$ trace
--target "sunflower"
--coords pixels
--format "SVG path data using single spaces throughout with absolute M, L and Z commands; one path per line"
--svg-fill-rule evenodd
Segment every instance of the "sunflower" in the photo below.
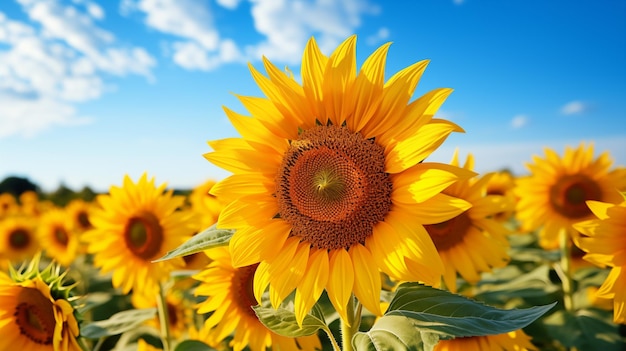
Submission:
M 189 196 L 189 200 L 192 210 L 200 215 L 201 219 L 200 228 L 202 230 L 208 228 L 217 222 L 218 217 L 223 207 L 222 202 L 215 196 L 209 193 L 210 190 L 217 182 L 211 179 L 194 188 Z
M 432 117 L 452 89 L 436 89 L 410 102 L 415 88 L 429 61 L 421 61 L 398 72 L 386 82 L 384 69 L 389 43 L 376 50 L 356 73 L 356 35 L 345 40 L 329 57 L 322 54 L 313 38 L 309 40 L 302 58 L 302 86 L 290 75 L 282 72 L 264 58 L 264 65 L 269 77 L 250 67 L 254 79 L 267 98 L 238 96 L 252 117 L 248 117 L 225 108 L 226 113 L 242 137 L 209 142 L 214 151 L 205 155 L 208 160 L 234 174 L 213 186 L 211 192 L 227 203 L 218 220 L 218 227 L 237 230 L 229 243 L 235 267 L 243 267 L 261 263 L 257 272 L 260 292 L 269 286 L 274 307 L 295 289 L 296 320 L 301 321 L 325 289 L 333 305 L 345 321 L 348 302 L 353 293 L 370 312 L 380 315 L 380 270 L 394 279 L 439 284 L 443 265 L 423 225 L 445 221 L 470 208 L 468 202 L 439 193 L 456 180 L 474 176 L 473 172 L 443 164 L 423 162 L 453 131 L 463 131 L 456 124 Z
M 426 230 L 432 239 L 442 259 L 445 268 L 444 281 L 448 289 L 455 293 L 457 289 L 456 281 L 457 271 L 467 282 L 474 283 L 479 281 L 481 272 L 488 272 L 493 267 L 503 267 L 509 260 L 507 250 L 509 245 L 506 236 L 509 232 L 502 223 L 492 219 L 496 214 L 510 210 L 513 205 L 503 195 L 486 195 L 486 188 L 492 174 L 487 174 L 481 177 L 463 180 L 449 186 L 442 192 L 447 195 L 465 200 L 473 206 L 469 209 L 448 220 L 438 223 L 425 225 Z M 473 156 L 469 154 L 463 168 L 472 171 L 474 161 Z M 450 165 L 459 166 L 458 155 L 456 151 Z
M 87 202 L 81 199 L 74 199 L 66 206 L 66 210 L 73 222 L 73 226 L 81 233 L 92 228 L 90 217 L 92 212 L 96 207 L 95 203 Z
M 193 277 L 201 282 L 195 292 L 196 296 L 207 296 L 206 300 L 198 304 L 198 313 L 212 312 L 211 316 L 205 321 L 205 328 L 210 328 L 214 338 L 213 343 L 218 343 L 234 332 L 233 338 L 230 342 L 230 346 L 236 351 L 242 350 L 248 346 L 251 351 L 262 351 L 268 348 L 283 350 L 312 350 L 321 349 L 321 344 L 317 335 L 298 338 L 289 338 L 273 333 L 259 321 L 252 307 L 259 304 L 253 291 L 253 283 L 258 264 L 237 268 L 233 267 L 228 247 L 218 247 L 206 251 L 212 261 L 206 269 Z
M 188 330 L 193 321 L 191 302 L 186 300 L 182 295 L 182 293 L 169 290 L 165 296 L 169 330 L 174 338 L 179 338 L 185 334 Z M 136 308 L 140 309 L 157 307 L 157 301 L 155 296 L 146 296 L 140 292 L 134 291 L 131 297 L 132 305 Z M 146 324 L 152 326 L 158 330 L 161 330 L 159 316 L 155 316 L 155 318 L 147 321 Z
M 619 323 L 626 323 L 626 235 L 626 193 L 622 193 L 622 201 L 617 204 L 595 201 L 587 201 L 588 206 L 596 218 L 574 224 L 574 228 L 582 234 L 575 237 L 575 244 L 586 252 L 585 259 L 601 267 L 612 267 L 611 271 L 597 293 L 597 297 L 604 299 L 614 299 L 614 322 Z
M 13 215 L 0 220 L 0 257 L 15 263 L 32 257 L 38 250 L 40 246 L 36 236 L 36 231 L 38 219 L 31 216 L 19 215 Z
M 72 219 L 65 210 L 58 209 L 53 209 L 46 212 L 40 217 L 40 221 L 37 232 L 37 236 L 42 248 L 45 248 L 46 255 L 52 258 L 64 266 L 69 266 L 76 257 L 78 248 L 78 235 L 74 228 Z
M 0 193 L 0 219 L 13 213 L 16 212 L 19 207 L 15 198 L 12 194 L 8 193 Z
M 112 282 L 114 287 L 120 287 L 125 294 L 133 288 L 152 296 L 158 292 L 159 284 L 168 278 L 169 273 L 176 268 L 182 267 L 183 262 L 181 258 L 152 263 L 187 240 L 194 229 L 187 221 L 189 213 L 176 210 L 183 204 L 184 197 L 172 195 L 172 190 L 165 191 L 165 183 L 157 187 L 153 178 L 149 180 L 144 173 L 136 184 L 126 175 L 122 187 L 112 186 L 109 194 L 97 196 L 97 201 L 101 207 L 93 212 L 90 220 L 94 227 L 83 235 L 88 245 L 88 252 L 94 254 L 94 265 L 100 268 L 103 273 L 112 272 Z
M 64 351 L 82 351 L 76 340 L 79 334 L 78 324 L 73 314 L 73 308 L 67 300 L 53 298 L 50 287 L 39 276 L 18 283 L 3 274 L 0 278 L 0 336 L 0 349 L 7 350 L 18 347 L 20 351 L 41 351 L 45 350 Z
M 505 222 L 510 220 L 514 213 L 516 198 L 514 193 L 515 179 L 511 172 L 507 171 L 493 172 L 488 182 L 486 188 L 486 195 L 500 195 L 505 197 L 506 201 L 511 204 L 507 205 L 508 210 L 498 213 L 492 217 L 498 221 Z
M 520 329 L 512 332 L 494 335 L 469 337 L 446 340 L 441 340 L 435 345 L 434 351 L 524 351 L 537 350 L 531 342 L 531 338 Z
M 593 159 L 593 146 L 581 143 L 577 150 L 567 147 L 563 158 L 549 148 L 545 148 L 546 158 L 536 156 L 532 157 L 534 162 L 526 165 L 532 174 L 516 179 L 515 193 L 519 199 L 516 208 L 516 215 L 521 224 L 521 230 L 529 232 L 541 228 L 539 232 L 540 245 L 547 249 L 553 249 L 558 247 L 559 239 L 559 233 L 563 232 L 571 237 L 574 233 L 573 224 L 593 217 L 592 213 L 585 203 L 589 200 L 608 202 L 614 202 L 619 201 L 619 195 L 615 190 L 626 190 L 626 169 L 620 168 L 610 170 L 612 162 L 607 151 L 597 158 Z

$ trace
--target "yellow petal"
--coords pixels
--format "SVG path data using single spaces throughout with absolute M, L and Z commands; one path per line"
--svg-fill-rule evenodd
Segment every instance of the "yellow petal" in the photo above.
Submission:
M 258 303 L 262 301 L 262 297 L 266 289 L 270 283 L 269 265 L 265 260 L 259 263 L 256 270 L 253 281 L 253 287 L 254 295 Z
M 444 222 L 457 216 L 472 207 L 470 203 L 462 199 L 461 199 L 440 193 L 421 203 L 413 205 L 410 205 L 398 203 L 396 205 L 414 216 L 414 220 L 418 223 L 423 224 L 435 224 Z
M 331 250 L 329 260 L 330 266 L 329 268 L 332 272 L 327 283 L 327 291 L 329 299 L 344 322 L 348 323 L 349 319 L 347 315 L 347 307 L 348 301 L 352 296 L 352 291 L 355 277 L 353 267 L 350 256 L 345 249 Z
M 247 227 L 236 232 L 231 239 L 229 243 L 230 250 L 232 257 L 232 263 L 234 267 L 245 267 L 257 263 L 266 258 L 275 257 L 281 250 L 291 230 L 291 226 L 282 220 L 274 220 L 260 229 L 253 227 Z
M 431 122 L 425 125 L 413 136 L 398 142 L 392 143 L 387 150 L 386 159 L 386 171 L 389 173 L 398 173 L 411 167 L 422 161 L 441 145 L 450 133 L 455 132 L 463 132 L 463 129 L 451 122 L 443 120 L 433 119 Z
M 340 44 L 331 55 L 327 63 L 324 73 L 323 85 L 324 97 L 324 104 L 326 108 L 326 117 L 336 125 L 342 125 L 348 115 L 343 115 L 343 103 L 346 92 L 353 83 L 356 75 L 356 35 L 353 35 Z M 320 121 L 324 124 L 327 121 Z
M 374 261 L 380 269 L 391 277 L 396 280 L 405 280 L 408 274 L 408 270 L 405 263 L 405 247 L 402 234 L 397 232 L 396 228 L 392 227 L 389 223 L 382 221 L 373 226 L 373 234 L 369 236 L 366 240 L 365 246 L 370 252 Z
M 391 176 L 394 184 L 393 197 L 399 201 L 411 203 L 416 202 L 422 202 L 430 198 L 439 193 L 460 179 L 468 179 L 475 176 L 476 173 L 457 167 L 445 164 L 435 163 L 420 163 L 402 172 Z
M 292 292 L 300 281 L 305 270 L 310 246 L 305 244 L 301 244 L 299 237 L 289 237 L 286 241 L 281 250 L 280 255 L 277 255 L 274 260 L 269 261 L 270 265 L 269 271 L 270 279 L 270 284 L 276 291 L 276 295 L 270 294 L 271 302 L 273 307 L 277 308 L 287 295 Z
M 329 259 L 327 250 L 315 250 L 310 255 L 305 273 L 296 289 L 295 299 L 294 304 L 296 320 L 301 327 L 303 319 L 317 301 L 327 284 L 329 276 Z
M 351 131 L 360 132 L 378 110 L 383 98 L 383 91 L 386 56 L 391 43 L 386 43 L 380 47 L 370 56 L 365 61 L 356 79 L 352 93 L 347 95 L 344 108 L 353 110 L 352 115 L 346 122 Z
M 351 247 L 349 252 L 352 262 L 355 275 L 354 288 L 354 293 L 358 300 L 371 312 L 378 316 L 382 315 L 380 308 L 380 301 L 381 281 L 380 272 L 369 250 L 360 244 L 356 244 Z
M 303 90 L 313 114 L 320 117 L 322 119 L 326 119 L 325 111 L 322 103 L 323 97 L 323 90 L 322 85 L 324 72 L 328 59 L 328 58 L 321 53 L 313 37 L 311 37 L 306 46 L 303 56 L 301 71 L 301 73 L 303 84 Z
M 423 60 L 403 69 L 392 76 L 384 86 L 383 91 L 383 100 L 379 112 L 381 118 L 371 119 L 369 125 L 365 128 L 368 132 L 364 135 L 369 138 L 384 133 L 399 123 L 402 123 L 406 113 L 407 106 L 420 79 L 429 62 L 428 60 Z

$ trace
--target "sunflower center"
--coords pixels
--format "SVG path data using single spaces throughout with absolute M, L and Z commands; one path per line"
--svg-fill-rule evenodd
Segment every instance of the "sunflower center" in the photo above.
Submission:
M 575 174 L 577 175 L 567 175 L 560 178 L 550 189 L 550 202 L 554 210 L 565 217 L 572 219 L 577 219 L 585 217 L 591 214 L 591 211 L 586 204 L 586 200 L 601 200 L 602 196 L 602 191 L 599 185 L 593 180 L 585 175 Z
M 52 302 L 43 295 L 38 289 L 32 288 L 22 288 L 18 296 L 18 301 L 22 301 L 16 306 L 14 314 L 15 321 L 18 326 L 20 333 L 36 343 L 41 344 L 48 345 L 52 344 L 56 322 L 55 321 Z
M 23 249 L 29 246 L 31 240 L 30 233 L 24 229 L 19 228 L 12 231 L 9 236 L 9 244 L 11 248 L 18 250 Z
M 179 322 L 178 314 L 178 310 L 177 306 L 167 301 L 166 306 L 168 314 L 169 325 L 172 327 L 176 327 L 178 322 Z
M 233 292 L 235 300 L 240 307 L 242 311 L 255 318 L 257 318 L 252 306 L 258 305 L 258 302 L 255 297 L 253 287 L 254 275 L 259 264 L 255 264 L 245 267 L 237 268 L 233 277 Z
M 471 220 L 465 211 L 459 215 L 451 219 L 444 222 L 424 226 L 434 243 L 438 251 L 444 251 L 453 247 L 463 241 L 464 236 L 467 234 L 471 226 Z
M 164 240 L 163 230 L 156 216 L 149 212 L 144 211 L 131 218 L 127 221 L 124 233 L 124 237 L 126 245 L 134 255 L 141 259 L 148 260 L 154 257 L 160 250 Z
M 82 211 L 78 213 L 76 218 L 79 224 L 82 229 L 88 229 L 92 227 L 88 214 L 84 211 Z
M 292 225 L 291 235 L 299 237 L 315 248 L 331 250 L 341 248 L 348 248 L 357 243 L 364 243 L 366 238 L 371 235 L 373 226 L 384 218 L 391 206 L 392 183 L 385 169 L 384 149 L 373 140 L 363 138 L 360 134 L 350 132 L 347 128 L 330 125 L 316 127 L 301 133 L 297 140 L 293 140 L 284 157 L 277 179 L 276 195 L 278 200 L 280 217 Z
M 67 246 L 69 239 L 68 235 L 65 229 L 61 227 L 56 227 L 54 230 L 54 235 L 55 239 L 59 244 L 63 246 Z

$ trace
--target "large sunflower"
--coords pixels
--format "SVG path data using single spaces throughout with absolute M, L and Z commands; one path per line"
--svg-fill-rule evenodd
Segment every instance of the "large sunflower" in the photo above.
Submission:
M 474 283 L 480 281 L 480 273 L 490 271 L 492 267 L 503 267 L 508 261 L 508 242 L 506 236 L 509 232 L 502 223 L 495 220 L 494 216 L 501 212 L 510 211 L 513 205 L 504 195 L 486 195 L 487 185 L 492 174 L 488 174 L 478 178 L 474 178 L 460 181 L 447 187 L 442 193 L 468 201 L 473 207 L 444 222 L 424 226 L 442 258 L 445 269 L 444 280 L 447 288 L 455 293 L 457 289 L 456 281 L 457 271 L 467 282 Z M 468 170 L 473 170 L 473 155 L 469 155 L 463 167 Z M 459 166 L 458 155 L 455 151 L 451 165 Z
M 20 282 L 14 282 L 3 273 L 0 273 L 0 336 L 0 350 L 18 349 L 22 351 L 41 351 L 45 350 L 64 351 L 82 351 L 76 340 L 79 334 L 78 324 L 73 314 L 74 310 L 68 301 L 62 298 L 56 299 L 52 297 L 50 287 L 38 277 Z
M 462 338 L 458 338 L 447 340 L 440 340 L 435 346 L 434 351 L 525 351 L 538 350 L 531 342 L 531 338 L 521 330 L 513 331 L 512 332 L 494 335 L 468 337 Z
M 472 177 L 474 173 L 453 166 L 423 162 L 451 133 L 463 130 L 451 122 L 431 118 L 452 89 L 436 89 L 411 102 L 414 90 L 429 61 L 421 61 L 398 72 L 386 82 L 384 68 L 389 44 L 381 46 L 364 63 L 358 73 L 356 67 L 356 36 L 351 36 L 328 57 L 321 53 L 314 39 L 309 41 L 302 57 L 302 86 L 288 73 L 282 72 L 264 58 L 268 78 L 250 66 L 253 77 L 267 98 L 238 96 L 252 117 L 243 116 L 225 107 L 226 114 L 243 137 L 208 142 L 215 151 L 205 155 L 209 161 L 234 173 L 213 187 L 212 193 L 228 203 L 220 215 L 218 227 L 237 229 L 230 242 L 234 265 L 240 268 L 261 262 L 257 273 L 260 292 L 269 285 L 272 304 L 276 305 L 295 289 L 295 307 L 299 323 L 325 289 L 333 305 L 343 318 L 347 318 L 346 307 L 353 293 L 370 312 L 380 314 L 380 270 L 397 280 L 416 281 L 437 284 L 443 271 L 443 265 L 423 225 L 444 221 L 461 213 L 471 206 L 465 201 L 441 194 L 441 190 L 460 178 Z
M 586 252 L 585 259 L 601 267 L 613 267 L 605 281 L 597 292 L 599 298 L 614 299 L 614 322 L 619 323 L 626 323 L 626 193 L 622 193 L 622 201 L 618 204 L 614 204 L 589 200 L 587 203 L 591 211 L 597 218 L 574 224 L 574 228 L 584 235 L 575 236 L 575 243 Z
M 66 211 L 59 209 L 53 209 L 47 211 L 41 215 L 37 233 L 40 244 L 44 249 L 47 256 L 52 258 L 64 266 L 68 266 L 72 263 L 76 256 L 78 251 L 78 234 L 74 228 L 74 224 L 71 218 Z
M 540 245 L 545 248 L 550 249 L 558 247 L 558 241 L 559 233 L 563 231 L 571 236 L 574 232 L 572 225 L 577 222 L 594 217 L 584 201 L 592 200 L 607 202 L 615 202 L 620 200 L 617 190 L 626 190 L 626 169 L 622 168 L 610 170 L 612 162 L 607 151 L 597 158 L 593 159 L 593 146 L 581 143 L 577 150 L 567 147 L 562 159 L 555 151 L 545 148 L 546 158 L 536 156 L 532 157 L 534 162 L 526 165 L 532 174 L 517 179 L 515 192 L 519 199 L 516 208 L 516 215 L 520 222 L 522 231 L 533 231 L 541 228 L 539 233 Z
M 88 245 L 88 252 L 95 254 L 94 261 L 95 266 L 100 267 L 103 273 L 113 271 L 112 280 L 114 287 L 120 287 L 125 294 L 134 288 L 146 295 L 154 295 L 158 290 L 158 284 L 166 279 L 172 270 L 183 265 L 182 258 L 151 263 L 180 245 L 190 237 L 194 229 L 193 224 L 187 221 L 189 216 L 187 211 L 175 211 L 183 204 L 184 198 L 180 196 L 173 196 L 172 190 L 165 191 L 165 183 L 157 187 L 153 178 L 149 180 L 145 173 L 136 184 L 126 175 L 122 187 L 112 186 L 109 194 L 97 196 L 97 200 L 101 207 L 93 212 L 91 219 L 94 228 L 83 235 Z
M 253 351 L 262 351 L 268 348 L 283 350 L 312 350 L 321 349 L 321 344 L 317 335 L 308 336 L 295 339 L 281 336 L 270 331 L 259 321 L 252 307 L 258 305 L 253 289 L 254 275 L 257 269 L 257 264 L 237 268 L 233 267 L 230 253 L 228 247 L 217 247 L 206 252 L 212 261 L 208 267 L 193 277 L 201 282 L 195 291 L 196 295 L 209 297 L 198 305 L 198 313 L 212 312 L 211 316 L 205 321 L 205 328 L 212 328 L 211 333 L 214 337 L 214 344 L 219 342 L 234 332 L 230 345 L 235 351 L 243 350 L 247 346 Z
M 12 215 L 0 220 L 0 258 L 6 259 L 15 263 L 31 258 L 38 250 L 40 246 L 36 236 L 36 231 L 38 219 L 32 216 L 22 215 Z

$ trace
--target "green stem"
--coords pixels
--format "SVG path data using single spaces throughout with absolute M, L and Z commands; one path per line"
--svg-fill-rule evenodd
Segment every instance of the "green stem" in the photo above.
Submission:
M 326 324 L 323 329 L 327 334 L 332 345 L 333 349 L 333 351 L 341 351 L 341 349 L 336 340 L 332 332 Z
M 361 306 L 360 305 L 355 309 L 355 300 L 354 296 L 351 296 L 348 301 L 347 309 L 346 313 L 348 320 L 341 319 L 342 345 L 343 351 L 353 351 L 352 340 L 354 335 L 358 330 L 360 323 Z M 358 312 L 359 317 L 357 321 L 357 316 L 355 312 Z
M 566 311 L 574 311 L 573 286 L 571 267 L 571 249 L 568 231 L 566 230 L 562 230 L 559 234 L 560 258 L 560 264 L 562 272 L 561 278 L 564 295 L 564 305 Z
M 171 338 L 169 324 L 169 319 L 167 305 L 163 285 L 159 283 L 159 289 L 157 297 L 157 301 L 158 313 L 161 330 L 161 337 L 163 345 L 163 351 L 169 351 L 170 349 Z

